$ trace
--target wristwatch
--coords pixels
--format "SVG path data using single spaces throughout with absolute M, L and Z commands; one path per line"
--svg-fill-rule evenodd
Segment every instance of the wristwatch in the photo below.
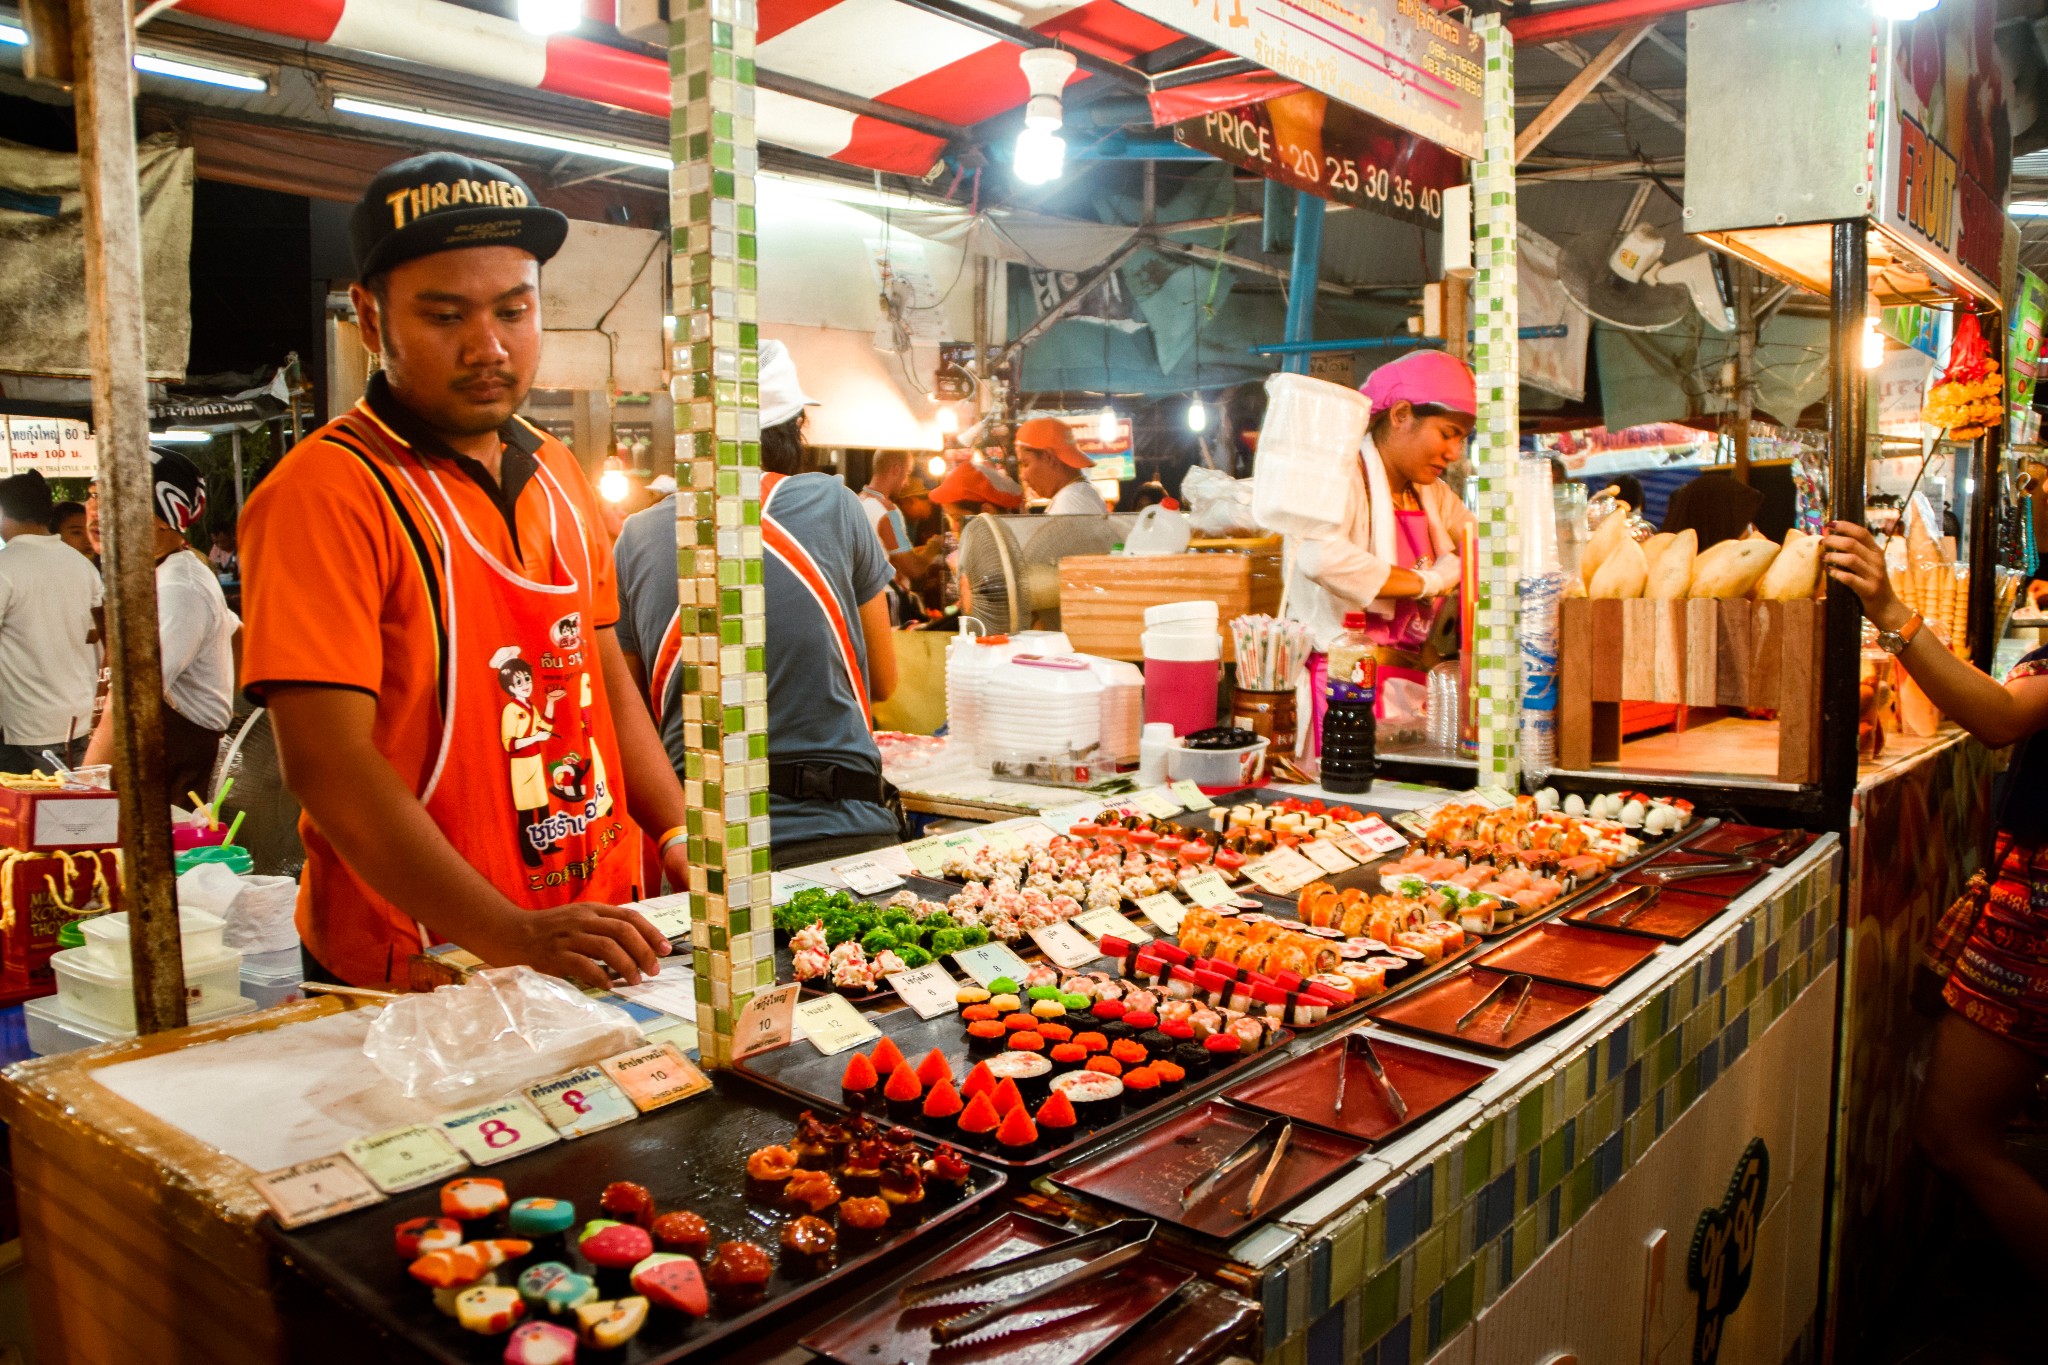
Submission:
M 1878 646 L 1893 656 L 1900 655 L 1917 635 L 1924 624 L 1922 616 L 1917 611 L 1899 631 L 1881 631 L 1877 637 Z

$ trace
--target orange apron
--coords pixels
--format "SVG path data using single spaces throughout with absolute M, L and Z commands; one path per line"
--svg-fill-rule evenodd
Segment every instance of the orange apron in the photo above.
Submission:
M 592 567 L 582 518 L 544 460 L 537 463 L 534 481 L 548 500 L 550 563 L 547 581 L 532 581 L 498 559 L 473 534 L 436 470 L 357 410 L 335 424 L 372 455 L 393 516 L 441 585 L 435 626 L 444 638 L 441 743 L 417 797 L 458 854 L 512 901 L 531 910 L 583 901 L 617 904 L 637 898 L 637 835 L 616 776 L 622 769 L 592 621 Z M 425 927 L 355 881 L 367 904 L 321 915 L 310 949 L 321 963 L 347 981 L 369 984 L 403 977 L 406 957 L 434 942 Z

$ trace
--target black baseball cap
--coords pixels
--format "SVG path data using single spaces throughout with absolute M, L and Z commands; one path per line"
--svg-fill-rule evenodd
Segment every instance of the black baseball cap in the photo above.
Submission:
M 558 251 L 567 236 L 568 220 L 564 214 L 541 205 L 523 179 L 497 164 L 445 151 L 415 156 L 385 167 L 371 182 L 351 217 L 351 243 L 358 279 L 365 279 L 417 257 L 458 248 L 507 245 L 524 249 L 544 263 Z

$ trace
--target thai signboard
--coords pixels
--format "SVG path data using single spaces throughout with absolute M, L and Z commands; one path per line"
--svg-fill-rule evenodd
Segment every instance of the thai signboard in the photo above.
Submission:
M 2007 344 L 2008 410 L 2015 420 L 2033 406 L 2038 378 L 2043 367 L 2042 349 L 2044 320 L 2048 320 L 2048 284 L 2031 271 L 2021 270 L 2011 309 Z
M 1481 154 L 1483 55 L 1480 35 L 1421 0 L 1126 0 L 1128 7 L 1226 51 L 1254 61 L 1277 74 L 1471 159 Z
M 1889 25 L 1889 59 L 1879 87 L 1889 95 L 1880 109 L 1881 171 L 1876 211 L 1880 223 L 1939 269 L 1951 283 L 1993 300 L 2001 298 L 2001 262 L 2007 226 L 2003 209 L 2010 178 L 2010 147 L 2001 152 L 1998 134 L 2008 122 L 1994 37 L 1997 13 L 1996 0 L 1951 0 L 1913 21 Z
M 0 420 L 5 432 L 8 473 L 22 473 L 34 468 L 49 478 L 90 478 L 98 475 L 95 438 L 86 423 L 70 419 L 35 417 L 9 417 Z
M 1443 191 L 1466 181 L 1466 162 L 1441 146 L 1337 102 L 1318 90 L 1304 89 L 1268 101 L 1210 112 L 1174 124 L 1175 140 L 1268 179 L 1323 198 L 1428 227 L 1441 227 Z

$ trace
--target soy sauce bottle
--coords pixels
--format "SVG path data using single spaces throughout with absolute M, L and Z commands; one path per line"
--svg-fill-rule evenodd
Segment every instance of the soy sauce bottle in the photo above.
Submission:
M 1326 708 L 1321 727 L 1321 787 L 1330 793 L 1352 795 L 1370 791 L 1376 774 L 1376 647 L 1365 633 L 1367 618 L 1363 612 L 1350 612 L 1344 617 L 1344 633 L 1327 651 Z

